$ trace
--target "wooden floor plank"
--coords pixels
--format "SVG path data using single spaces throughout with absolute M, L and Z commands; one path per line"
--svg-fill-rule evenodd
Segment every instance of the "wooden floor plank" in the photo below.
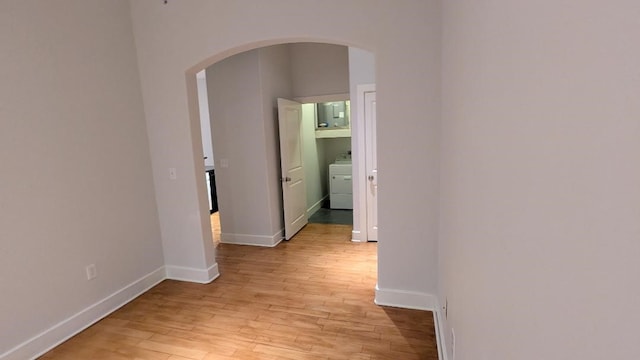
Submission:
M 377 243 L 352 243 L 350 239 L 352 227 L 345 225 L 309 224 L 294 238 L 273 248 L 220 244 L 219 221 L 216 213 L 211 217 L 221 277 L 207 285 L 166 280 L 122 308 L 46 354 L 41 359 L 143 359 L 158 360 L 265 359 L 347 359 L 362 360 L 385 359 L 438 359 L 432 312 L 383 307 L 373 304 L 376 279 Z

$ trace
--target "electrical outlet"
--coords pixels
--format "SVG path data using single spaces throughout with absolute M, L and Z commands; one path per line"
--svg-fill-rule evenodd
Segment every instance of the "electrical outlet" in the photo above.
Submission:
M 91 280 L 97 277 L 97 269 L 95 264 L 91 264 L 86 267 L 86 272 L 87 280 Z
M 456 354 L 456 347 L 455 349 L 456 343 L 455 332 L 453 328 L 451 328 L 451 343 L 452 355 L 452 359 L 450 360 L 455 360 Z
M 169 178 L 172 180 L 176 180 L 177 178 L 176 168 L 169 168 Z

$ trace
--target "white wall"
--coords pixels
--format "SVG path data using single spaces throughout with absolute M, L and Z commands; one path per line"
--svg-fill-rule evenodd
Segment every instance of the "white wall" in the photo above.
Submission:
M 259 50 L 239 54 L 207 68 L 206 74 L 213 134 L 214 151 L 217 155 L 216 174 L 217 186 L 220 190 L 218 195 L 222 233 L 222 241 L 234 241 L 231 237 L 243 235 L 264 236 L 272 236 L 270 217 L 265 215 L 269 210 L 268 184 L 266 180 L 267 166 L 265 154 L 266 147 L 260 81 Z M 222 165 L 226 161 L 228 166 Z
M 339 137 L 337 138 L 324 138 L 318 139 L 319 142 L 324 143 L 324 150 L 325 164 L 328 170 L 328 165 L 334 163 L 337 157 L 342 154 L 347 154 L 351 149 L 351 137 Z
M 208 100 L 206 77 L 205 70 L 203 70 L 197 74 L 197 87 L 200 123 L 203 148 L 204 162 L 205 166 L 214 166 L 215 162 L 213 151 L 211 125 Z
M 280 45 L 254 50 L 228 58 L 207 68 L 207 79 L 214 148 L 217 155 L 216 174 L 223 242 L 270 243 L 270 239 L 279 240 L 282 235 L 282 200 L 280 180 L 279 147 L 277 133 L 277 106 L 276 101 L 278 97 L 291 98 L 291 81 L 288 46 Z M 224 160 L 228 163 L 228 167 L 221 165 Z
M 280 157 L 277 98 L 292 98 L 292 82 L 289 44 L 259 48 L 261 97 L 262 97 L 265 146 L 264 152 L 266 156 L 268 189 L 270 207 L 269 211 L 271 223 L 271 234 L 277 234 L 284 228 L 282 196 Z
M 291 70 L 293 82 L 293 93 L 295 97 L 300 97 L 349 93 L 349 81 L 348 48 L 344 46 L 320 43 L 295 43 L 290 45 L 291 53 Z
M 640 357 L 638 334 L 640 291 L 640 219 L 640 71 L 640 50 L 631 34 L 640 34 L 640 4 L 636 1 L 547 1 L 537 2 L 504 0 L 490 2 L 464 1 L 444 2 L 444 43 L 441 247 L 441 302 L 449 298 L 447 335 L 452 326 L 456 334 L 456 359 L 630 359 Z
M 422 1 L 404 0 L 391 3 L 356 0 L 348 2 L 336 0 L 323 2 L 322 8 L 312 1 L 299 1 L 294 8 L 285 0 L 274 0 L 267 4 L 260 1 L 174 1 L 167 4 L 151 0 L 131 1 L 132 13 L 149 133 L 164 247 L 168 265 L 178 263 L 197 268 L 202 267 L 202 247 L 210 241 L 204 235 L 206 204 L 197 198 L 206 199 L 204 181 L 200 184 L 199 156 L 192 131 L 197 125 L 197 104 L 188 101 L 186 91 L 195 87 L 195 72 L 232 54 L 263 45 L 295 41 L 333 41 L 370 50 L 376 55 L 376 82 L 378 87 L 379 145 L 380 190 L 379 201 L 380 214 L 379 271 L 378 286 L 403 302 L 403 290 L 415 293 L 421 302 L 436 292 L 436 272 L 437 188 L 440 51 L 439 9 L 437 0 Z M 320 18 L 332 16 L 332 26 L 308 21 L 310 11 Z M 168 167 L 177 167 L 182 177 L 171 182 L 166 176 Z M 211 259 L 211 251 L 206 250 L 205 259 Z
M 128 2 L 124 1 L 3 1 L 0 9 L 0 162 L 2 166 L 0 178 L 0 290 L 0 359 L 30 359 L 52 342 L 59 341 L 99 310 L 95 308 L 80 315 L 82 311 L 162 267 L 163 259 L 147 136 Z M 97 279 L 86 280 L 85 267 L 90 264 L 97 265 Z
M 294 9 L 285 0 L 168 2 L 138 0 L 130 2 L 140 71 L 136 70 L 127 3 L 119 1 L 6 1 L 0 14 L 0 79 L 0 161 L 3 165 L 0 226 L 2 230 L 0 276 L 3 298 L 0 304 L 0 354 L 114 293 L 163 265 L 144 121 L 146 117 L 165 264 L 199 270 L 214 264 L 210 238 L 205 235 L 207 217 L 198 118 L 195 72 L 225 57 L 256 46 L 284 41 L 333 41 L 370 50 L 375 54 L 378 97 L 380 192 L 379 292 L 405 305 L 416 296 L 421 300 L 436 292 L 436 251 L 440 251 L 439 297 L 450 305 L 445 334 L 456 329 L 457 359 L 638 358 L 640 348 L 636 340 L 640 291 L 637 284 L 640 226 L 639 103 L 640 83 L 637 68 L 640 54 L 632 35 L 639 32 L 637 1 L 530 2 L 498 0 L 489 4 L 470 1 L 444 2 L 442 45 L 439 1 L 326 1 L 323 7 L 301 0 Z M 89 263 L 98 264 L 98 278 L 86 282 L 83 268 Z M 319 18 L 333 17 L 332 27 L 305 21 L 312 10 Z M 442 130 L 439 121 L 441 54 L 443 74 Z M 178 169 L 176 181 L 167 177 L 170 166 Z M 144 113 L 137 79 L 143 81 Z M 439 220 L 440 243 L 435 242 Z
M 349 87 L 351 106 L 351 115 L 352 123 L 357 117 L 357 86 L 367 84 L 375 84 L 375 57 L 373 53 L 369 51 L 352 47 L 348 47 L 348 59 L 349 67 L 348 72 L 350 89 Z
M 309 210 L 321 201 L 328 194 L 326 177 L 327 171 L 325 168 L 324 141 L 316 141 L 315 133 L 316 125 L 316 116 L 314 104 L 302 104 L 302 132 L 303 156 L 307 196 L 307 209 Z M 311 210 L 317 210 L 317 205 L 316 207 Z
M 394 1 L 381 8 L 382 13 L 377 20 L 370 18 L 366 20 L 368 28 L 377 38 L 373 50 L 376 60 L 378 192 L 379 235 L 378 250 L 378 287 L 382 290 L 378 293 L 387 295 L 404 305 L 416 298 L 416 307 L 422 307 L 423 294 L 434 294 L 437 287 L 437 220 L 439 171 L 440 67 L 441 27 L 439 1 Z M 408 295 L 394 290 L 408 291 Z

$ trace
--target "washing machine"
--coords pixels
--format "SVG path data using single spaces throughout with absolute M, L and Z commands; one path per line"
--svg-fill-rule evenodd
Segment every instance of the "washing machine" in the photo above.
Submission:
M 352 171 L 352 166 L 350 158 L 349 160 L 338 160 L 334 163 L 329 165 L 330 201 L 330 209 L 353 209 Z

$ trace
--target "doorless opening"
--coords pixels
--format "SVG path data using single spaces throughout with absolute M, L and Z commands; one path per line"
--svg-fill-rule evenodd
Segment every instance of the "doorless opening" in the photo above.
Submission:
M 233 210 L 237 208 L 237 201 L 245 201 L 249 204 L 253 199 L 249 196 L 243 197 L 246 193 L 240 196 L 232 190 L 227 189 L 225 184 L 242 182 L 244 178 L 237 176 L 232 176 L 223 180 L 226 169 L 241 170 L 239 174 L 248 177 L 263 178 L 262 183 L 255 187 L 260 191 L 273 192 L 273 180 L 279 180 L 277 165 L 270 169 L 269 160 L 276 159 L 268 153 L 274 150 L 269 140 L 265 140 L 270 133 L 273 137 L 273 141 L 277 140 L 277 135 L 275 131 L 275 124 L 267 121 L 260 125 L 247 123 L 234 123 L 235 131 L 229 123 L 221 124 L 216 124 L 214 119 L 213 127 L 214 139 L 213 147 L 217 147 L 218 143 L 230 142 L 234 139 L 242 139 L 242 137 L 237 137 L 238 133 L 261 132 L 264 139 L 256 142 L 248 141 L 241 141 L 243 148 L 239 149 L 226 148 L 222 146 L 220 150 L 215 149 L 216 159 L 216 169 L 218 184 L 222 227 L 225 228 L 225 223 L 236 224 L 242 222 L 254 224 L 255 228 L 247 227 L 245 232 L 236 231 L 231 227 L 227 239 L 223 234 L 223 241 L 239 243 L 253 243 L 254 245 L 271 246 L 275 245 L 283 235 L 277 231 L 282 229 L 281 214 L 282 205 L 281 200 L 277 200 L 275 195 L 266 196 L 262 204 L 257 204 L 266 209 L 261 219 L 246 212 L 242 215 L 232 212 L 225 218 L 226 213 L 225 204 Z M 354 94 L 353 90 L 358 84 L 374 82 L 373 75 L 373 55 L 363 50 L 352 48 L 344 48 L 348 51 L 347 56 L 347 93 Z M 362 199 L 366 196 L 354 181 L 354 222 L 353 241 L 367 241 L 367 230 L 363 227 L 366 223 L 366 214 L 361 207 Z M 364 162 L 362 144 L 357 139 L 358 132 L 364 130 L 359 128 L 354 124 L 352 131 L 351 148 L 353 154 L 354 178 L 362 178 L 365 172 L 359 169 Z M 240 56 L 245 64 L 255 59 L 260 66 L 265 58 L 273 60 L 278 57 L 275 50 L 259 46 L 257 43 L 255 49 L 235 54 Z M 363 58 L 362 54 L 368 54 L 370 58 L 370 77 L 366 79 L 354 77 L 351 71 L 352 51 L 357 54 L 356 60 Z M 238 156 L 249 158 L 262 150 L 263 154 L 266 148 L 267 153 L 266 157 L 259 166 L 253 166 L 254 170 L 262 172 L 260 174 L 254 173 L 247 173 L 245 168 L 238 166 Z M 200 64 L 199 69 L 206 67 L 207 71 L 221 64 L 228 67 L 231 57 L 221 55 L 210 59 L 212 66 L 206 61 Z M 284 43 L 288 46 L 305 46 L 304 51 L 308 52 L 310 46 L 316 44 Z M 278 82 L 272 78 L 268 78 L 258 73 L 258 77 L 262 82 L 267 81 Z M 258 108 L 262 106 L 266 109 L 273 108 L 265 101 L 261 103 L 256 102 Z M 262 148 L 250 154 L 251 146 L 250 142 Z M 218 92 L 214 91 L 210 96 L 210 100 L 215 98 L 221 99 Z M 277 213 L 278 222 L 274 227 L 274 208 Z M 241 88 L 237 90 L 250 94 L 250 89 Z M 289 97 L 299 98 L 298 93 L 291 92 Z M 196 72 L 197 68 L 193 68 L 188 73 Z M 216 106 L 210 101 L 213 111 Z M 216 141 L 216 136 L 221 137 L 221 141 Z M 303 93 L 304 96 L 310 96 L 310 93 Z M 352 113 L 352 118 L 358 116 Z M 215 128 L 220 126 L 220 132 Z M 228 194 L 231 200 L 225 198 Z M 251 235 L 245 238 L 241 235 Z M 263 230 L 258 233 L 254 230 Z M 353 105 L 351 110 L 356 110 Z M 288 65 L 293 67 L 290 61 Z M 276 197 L 280 197 L 279 191 Z M 194 144 L 194 149 L 198 148 Z M 264 180 L 265 177 L 270 179 Z M 276 99 L 268 99 L 272 101 Z

